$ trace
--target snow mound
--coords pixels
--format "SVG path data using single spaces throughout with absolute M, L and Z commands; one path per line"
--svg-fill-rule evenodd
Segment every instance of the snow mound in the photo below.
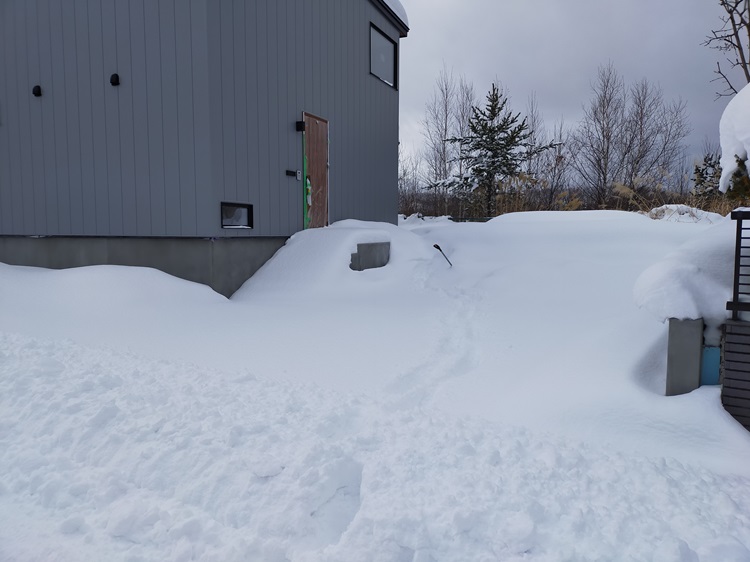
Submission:
M 59 293 L 57 297 L 61 300 L 66 300 L 87 308 L 105 307 L 119 310 L 124 307 L 142 304 L 162 303 L 166 308 L 187 301 L 195 303 L 212 304 L 224 302 L 228 299 L 215 292 L 206 285 L 177 278 L 154 268 L 110 265 L 101 265 L 80 267 L 57 270 L 20 266 L 10 266 L 0 262 L 0 272 L 5 281 L 12 282 L 15 278 L 23 283 L 18 287 L 26 294 L 32 294 L 41 288 L 46 289 L 52 282 Z M 3 297 L 0 291 L 0 304 Z
M 590 211 L 541 211 L 519 212 L 504 214 L 490 220 L 485 224 L 492 225 L 502 225 L 514 223 L 529 223 L 538 222 L 542 223 L 561 222 L 573 223 L 596 222 L 629 221 L 633 223 L 644 220 L 639 214 L 622 211 L 606 210 L 598 210 Z
M 424 216 L 418 212 L 409 216 L 399 215 L 398 226 L 401 228 L 408 229 L 419 228 L 430 225 L 448 224 L 453 222 L 449 216 L 441 216 L 437 217 L 429 216 Z
M 39 313 L 48 316 L 48 326 L 58 325 L 64 333 L 70 333 L 79 327 L 85 328 L 86 324 L 93 322 L 109 325 L 123 331 L 140 331 L 141 314 L 145 312 L 156 315 L 173 316 L 183 310 L 185 301 L 199 308 L 221 307 L 229 301 L 206 285 L 180 279 L 153 268 L 102 265 L 56 270 L 43 268 L 10 266 L 0 262 L 0 310 L 10 311 L 12 305 L 11 301 L 32 303 L 26 312 L 32 317 Z
M 485 224 L 456 224 L 444 219 L 422 220 L 412 228 L 350 220 L 296 235 L 234 299 L 225 299 L 205 287 L 140 268 L 93 268 L 65 271 L 0 266 L 0 561 L 169 560 L 299 562 L 502 560 L 532 562 L 571 560 L 747 561 L 750 547 L 750 435 L 722 407 L 718 387 L 706 387 L 676 398 L 645 391 L 662 386 L 666 360 L 666 328 L 633 303 L 633 287 L 645 268 L 672 252 L 672 267 L 691 263 L 698 282 L 687 274 L 645 285 L 647 297 L 672 282 L 692 307 L 723 309 L 725 296 L 706 304 L 725 282 L 732 241 L 731 222 L 683 224 L 623 212 L 515 213 Z M 357 273 L 348 267 L 357 243 L 390 240 L 393 256 L 388 266 Z M 438 244 L 454 264 L 450 267 L 433 245 Z
M 678 222 L 695 223 L 699 222 L 716 223 L 728 219 L 717 213 L 709 212 L 685 205 L 677 204 L 671 204 L 652 209 L 647 215 L 650 219 L 661 220 L 672 222 Z
M 732 175 L 737 168 L 736 156 L 743 160 L 747 160 L 750 143 L 750 85 L 746 85 L 728 103 L 722 115 L 720 122 L 720 133 L 721 155 L 720 163 L 722 170 L 719 187 L 722 192 L 726 192 Z
M 689 241 L 661 261 L 644 271 L 638 279 L 634 288 L 634 297 L 637 305 L 649 311 L 663 322 L 671 318 L 684 319 L 694 319 L 703 318 L 710 329 L 706 335 L 718 346 L 718 328 L 727 319 L 726 302 L 731 299 L 733 276 L 735 226 L 732 221 L 723 221 Z
M 305 295 L 334 292 L 349 289 L 357 290 L 368 287 L 366 280 L 382 280 L 384 276 L 396 276 L 398 272 L 408 274 L 409 262 L 433 259 L 435 252 L 423 239 L 392 224 L 349 220 L 343 220 L 326 228 L 312 229 L 297 233 L 288 240 L 284 247 L 232 296 L 232 301 L 241 301 L 262 294 L 296 291 L 297 295 Z M 372 269 L 361 272 L 350 270 L 351 254 L 357 251 L 357 243 L 390 242 L 390 261 L 384 268 Z

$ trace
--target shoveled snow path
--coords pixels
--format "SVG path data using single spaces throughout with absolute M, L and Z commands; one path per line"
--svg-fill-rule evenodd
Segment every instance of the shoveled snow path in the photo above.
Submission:
M 722 476 L 674 461 L 627 457 L 604 448 L 593 448 L 524 429 L 465 419 L 448 419 L 437 410 L 410 409 L 393 412 L 362 396 L 337 394 L 314 387 L 257 378 L 249 373 L 226 373 L 55 341 L 0 333 L 0 466 L 0 560 L 262 560 L 266 561 L 435 560 L 577 560 L 741 561 L 750 558 L 750 484 L 745 478 Z

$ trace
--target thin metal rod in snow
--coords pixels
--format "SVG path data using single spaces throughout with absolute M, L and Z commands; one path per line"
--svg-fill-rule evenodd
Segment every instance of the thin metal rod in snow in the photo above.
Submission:
M 433 247 L 439 251 L 443 256 L 452 268 L 452 264 L 451 262 L 445 254 L 441 248 L 438 244 L 434 244 Z

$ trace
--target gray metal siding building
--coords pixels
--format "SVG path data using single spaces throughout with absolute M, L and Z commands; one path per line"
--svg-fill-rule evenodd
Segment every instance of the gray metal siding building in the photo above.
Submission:
M 395 222 L 397 214 L 398 108 L 398 42 L 409 30 L 385 0 L 0 0 L 0 236 L 196 238 L 213 239 L 270 237 L 282 239 L 304 228 L 307 178 L 295 174 L 306 169 L 302 133 L 298 129 L 304 113 L 320 117 L 327 126 L 327 223 L 346 218 Z M 380 34 L 394 44 L 394 85 L 371 74 L 371 36 Z M 249 210 L 247 228 L 222 228 L 222 202 Z M 0 246 L 0 261 L 22 262 L 7 239 Z M 70 265 L 116 262 L 113 258 L 71 260 Z

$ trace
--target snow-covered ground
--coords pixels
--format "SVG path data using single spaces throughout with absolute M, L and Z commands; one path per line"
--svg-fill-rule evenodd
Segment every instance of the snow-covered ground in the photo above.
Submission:
M 406 218 L 400 226 L 349 221 L 298 234 L 229 301 L 205 288 L 147 268 L 97 267 L 57 271 L 0 265 L 0 561 L 164 560 L 265 561 L 519 561 L 652 560 L 662 562 L 750 561 L 750 435 L 721 408 L 718 387 L 704 387 L 686 396 L 664 397 L 666 327 L 660 320 L 673 310 L 711 314 L 729 295 L 725 250 L 733 244 L 732 222 L 711 216 L 689 223 L 615 212 L 509 214 L 484 224 L 455 224 L 445 219 Z M 385 268 L 354 273 L 347 264 L 357 242 L 390 239 L 393 259 Z M 711 278 L 710 296 L 690 290 Z M 453 267 L 432 246 L 438 243 Z

